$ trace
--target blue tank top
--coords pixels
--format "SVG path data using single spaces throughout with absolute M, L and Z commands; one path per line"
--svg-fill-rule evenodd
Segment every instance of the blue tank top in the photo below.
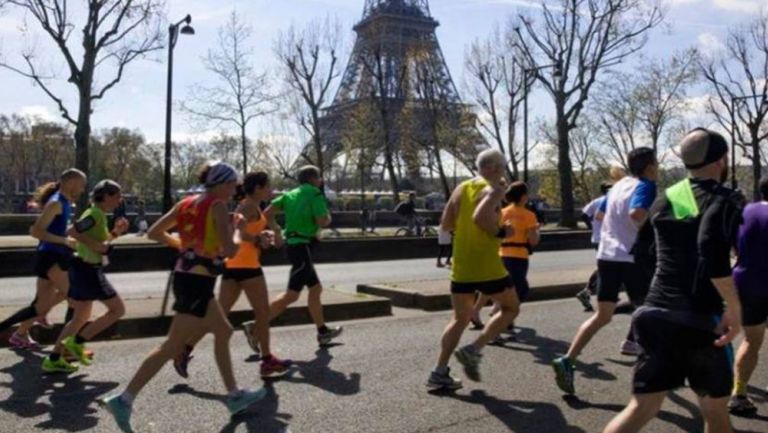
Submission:
M 54 218 L 52 222 L 47 226 L 46 231 L 51 234 L 62 237 L 66 237 L 67 227 L 71 214 L 71 205 L 69 201 L 64 195 L 57 191 L 49 199 L 47 203 L 59 201 L 57 202 L 61 203 L 62 212 Z M 71 249 L 63 245 L 55 244 L 43 241 L 40 241 L 37 251 L 53 252 L 65 254 L 70 254 L 72 253 Z

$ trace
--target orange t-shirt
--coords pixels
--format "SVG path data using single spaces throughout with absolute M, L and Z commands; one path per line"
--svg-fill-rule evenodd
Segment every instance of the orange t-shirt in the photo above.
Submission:
M 502 224 L 510 224 L 514 229 L 514 235 L 504 239 L 502 243 L 519 243 L 523 244 L 528 242 L 528 230 L 538 227 L 538 222 L 535 214 L 522 206 L 510 205 L 502 210 L 501 216 Z M 517 258 L 528 259 L 529 255 L 527 248 L 520 246 L 502 246 L 499 250 L 500 256 Z
M 234 257 L 227 260 L 225 264 L 227 269 L 257 269 L 261 267 L 261 249 L 253 242 L 242 241 L 237 253 Z M 263 212 L 260 212 L 259 218 L 252 221 L 247 222 L 244 232 L 252 236 L 256 236 L 266 229 L 267 225 L 267 219 Z M 236 224 L 237 226 L 244 217 L 240 214 L 236 214 Z

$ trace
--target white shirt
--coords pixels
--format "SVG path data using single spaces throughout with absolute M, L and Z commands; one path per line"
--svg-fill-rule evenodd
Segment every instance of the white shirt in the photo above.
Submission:
M 590 218 L 592 225 L 591 243 L 595 245 L 598 245 L 600 241 L 600 234 L 602 225 L 602 221 L 594 219 L 598 212 L 600 203 L 606 196 L 601 196 L 596 198 L 587 204 L 581 211 Z
M 630 252 L 636 240 L 639 228 L 630 216 L 630 203 L 637 187 L 640 183 L 640 179 L 631 176 L 627 176 L 616 183 L 609 192 L 607 196 L 607 206 L 601 229 L 599 246 L 597 254 L 597 260 L 634 263 L 634 257 Z
M 451 245 L 453 236 L 451 232 L 442 230 L 442 228 L 441 227 L 438 231 L 438 244 L 441 245 Z

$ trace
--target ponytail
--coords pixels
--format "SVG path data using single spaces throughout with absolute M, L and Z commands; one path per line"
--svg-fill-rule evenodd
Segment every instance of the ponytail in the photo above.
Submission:
M 61 186 L 60 182 L 50 182 L 41 186 L 35 191 L 33 195 L 33 199 L 41 208 L 46 205 L 48 201 L 55 193 L 59 191 Z

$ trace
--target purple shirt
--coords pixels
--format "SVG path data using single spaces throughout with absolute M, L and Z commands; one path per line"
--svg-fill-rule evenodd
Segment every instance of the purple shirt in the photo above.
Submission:
M 768 202 L 763 201 L 747 205 L 743 212 L 744 220 L 739 230 L 738 243 L 738 262 L 733 273 L 734 279 L 739 292 L 747 294 L 768 297 Z

